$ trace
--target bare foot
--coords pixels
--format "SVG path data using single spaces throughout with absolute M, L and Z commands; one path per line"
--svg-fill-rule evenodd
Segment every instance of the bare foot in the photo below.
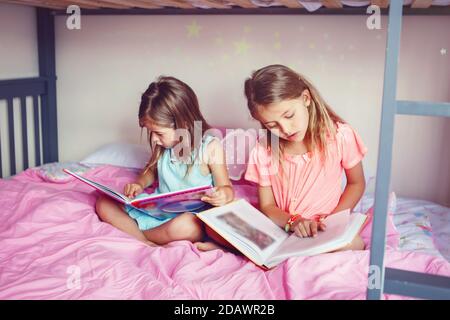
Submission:
M 209 251 L 218 249 L 222 249 L 224 248 L 215 243 L 211 242 L 197 242 L 193 244 L 197 247 L 198 250 L 203 251 Z

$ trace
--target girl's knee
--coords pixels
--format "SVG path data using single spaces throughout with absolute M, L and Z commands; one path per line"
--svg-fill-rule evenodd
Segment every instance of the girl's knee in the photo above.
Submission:
M 108 198 L 104 196 L 100 196 L 97 200 L 95 206 L 96 211 L 98 215 L 101 219 L 103 221 L 108 221 L 110 217 L 114 214 L 113 210 L 116 205 L 113 201 Z
M 103 195 L 101 195 L 97 198 L 96 202 L 96 206 L 100 206 L 105 204 L 109 202 L 109 198 Z
M 98 215 L 102 214 L 105 210 L 103 209 L 105 209 L 106 201 L 104 196 L 99 196 L 101 197 L 97 198 L 95 205 L 95 209 Z
M 354 239 L 352 244 L 354 248 L 353 250 L 364 250 L 365 248 L 365 244 L 361 237 L 362 236 L 357 235 Z
M 200 241 L 203 236 L 202 226 L 200 220 L 191 213 L 183 213 L 169 222 L 169 225 L 167 229 L 167 233 L 170 239 L 177 240 L 188 240 L 192 242 Z
M 359 235 L 357 235 L 350 244 L 345 247 L 344 250 L 363 250 L 365 246 L 365 245 L 362 239 Z
M 365 245 L 362 239 L 358 234 L 352 241 L 352 242 L 344 247 L 333 252 L 347 251 L 350 250 L 364 250 L 365 246 Z

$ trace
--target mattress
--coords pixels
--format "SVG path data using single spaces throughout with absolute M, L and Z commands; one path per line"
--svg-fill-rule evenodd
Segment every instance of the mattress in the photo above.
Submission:
M 220 250 L 201 252 L 189 241 L 176 241 L 162 247 L 150 247 L 106 223 L 99 221 L 94 209 L 98 194 L 92 188 L 71 178 L 59 177 L 55 170 L 49 175 L 47 170 L 29 169 L 9 179 L 0 179 L 0 214 L 2 222 L 0 226 L 0 299 L 265 299 L 365 299 L 370 251 L 366 250 L 329 253 L 310 257 L 295 257 L 287 260 L 275 268 L 265 272 L 244 257 Z M 441 211 L 434 204 L 398 199 L 392 217 L 397 223 L 398 235 L 403 242 L 388 241 L 385 256 L 385 265 L 394 268 L 439 275 L 450 276 L 450 265 L 438 247 L 431 248 L 429 243 L 421 247 L 412 245 L 412 225 L 424 223 L 423 217 L 418 214 L 424 207 L 431 212 L 441 212 L 444 217 L 448 211 Z M 90 178 L 119 190 L 127 182 L 136 178 L 137 170 L 109 165 L 79 168 L 79 172 Z M 235 192 L 252 202 L 256 200 L 255 190 L 249 185 L 238 185 Z M 385 293 L 383 299 L 410 299 Z M 361 203 L 362 208 L 370 205 L 371 197 L 365 197 Z M 370 238 L 365 238 L 366 244 L 370 248 Z M 70 168 L 76 170 L 76 163 Z M 433 245 L 439 242 L 432 240 Z

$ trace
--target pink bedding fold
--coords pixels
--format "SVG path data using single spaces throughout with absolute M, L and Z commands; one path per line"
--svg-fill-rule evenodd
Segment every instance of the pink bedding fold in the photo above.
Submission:
M 67 183 L 50 183 L 43 181 L 35 171 L 28 170 L 8 180 L 0 180 L 0 299 L 365 299 L 369 258 L 369 251 L 352 251 L 324 254 L 312 257 L 291 258 L 276 268 L 265 272 L 244 258 L 218 250 L 207 252 L 200 252 L 188 241 L 174 242 L 164 247 L 149 247 L 98 219 L 94 209 L 97 193 L 88 186 L 74 180 Z M 442 258 L 420 253 L 396 251 L 393 247 L 388 247 L 385 260 L 388 267 L 450 276 L 450 264 Z M 109 166 L 103 166 L 90 171 L 86 175 L 119 190 L 135 176 L 135 171 Z M 247 186 L 237 189 L 237 195 L 250 198 L 251 202 L 255 202 L 255 195 L 248 192 L 252 189 Z M 385 299 L 401 299 L 406 297 L 385 295 Z

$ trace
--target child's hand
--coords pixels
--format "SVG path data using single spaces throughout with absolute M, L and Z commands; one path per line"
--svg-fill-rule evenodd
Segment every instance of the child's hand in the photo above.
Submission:
M 212 193 L 208 195 L 202 197 L 201 200 L 210 204 L 214 206 L 221 206 L 226 204 L 227 202 L 227 197 L 225 192 L 222 187 L 217 187 L 212 189 Z
M 318 230 L 323 231 L 325 231 L 326 227 L 326 226 L 321 220 L 317 221 L 313 220 L 298 218 L 294 223 L 291 228 L 291 231 L 295 233 L 297 236 L 301 238 L 306 237 L 316 237 L 317 235 Z
M 133 198 L 137 196 L 139 194 L 143 192 L 143 187 L 138 183 L 131 183 L 124 186 L 124 194 L 128 197 Z

